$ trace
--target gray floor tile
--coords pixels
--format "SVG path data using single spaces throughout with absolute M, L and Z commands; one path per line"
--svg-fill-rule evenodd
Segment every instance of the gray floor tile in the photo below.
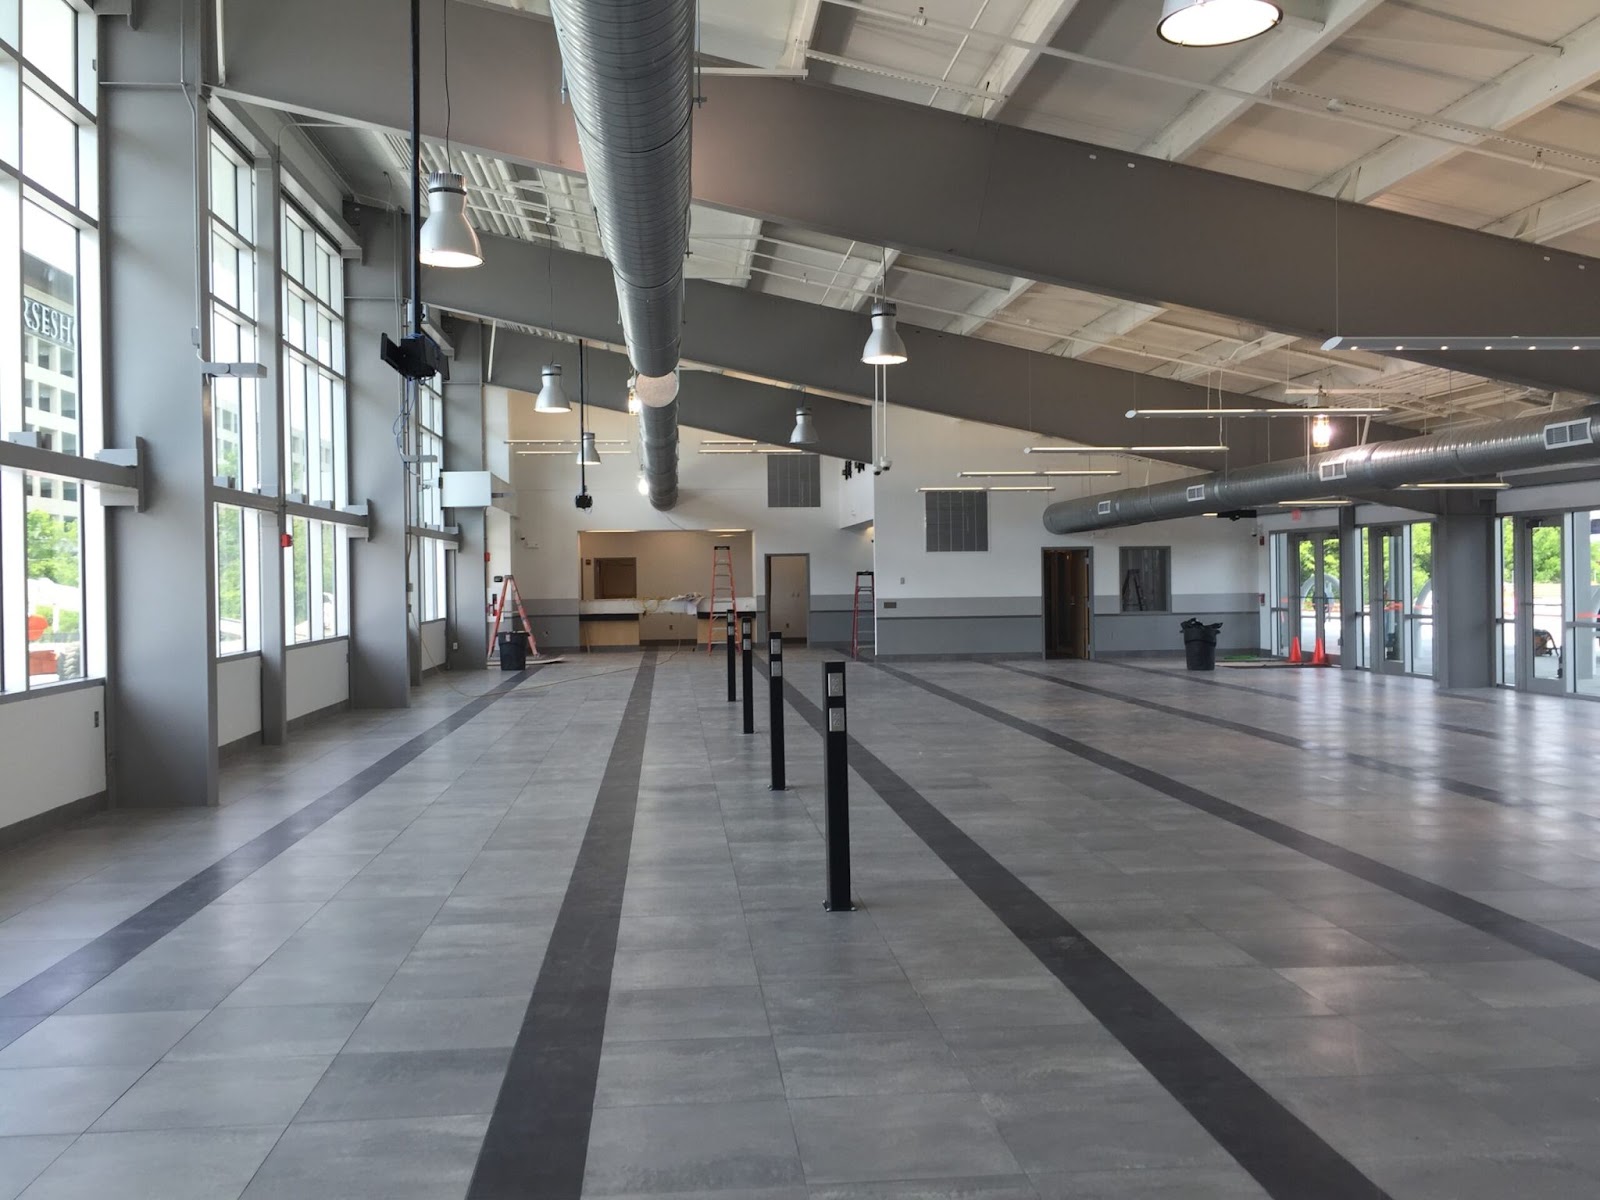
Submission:
M 845 1033 L 932 1028 L 932 1023 L 916 991 L 906 982 L 878 981 L 863 983 L 842 980 L 787 979 L 764 982 L 762 989 L 774 1034 Z
M 298 1119 L 306 1121 L 375 1120 L 404 1117 L 476 1115 L 491 1112 L 509 1059 L 509 1049 L 479 1049 L 357 1054 L 341 1054 L 328 1069 L 301 1109 Z
M 584 1187 L 584 1196 L 658 1192 L 715 1191 L 739 1194 L 746 1190 L 801 1183 L 803 1178 L 788 1110 L 782 1101 L 761 1101 L 735 1104 L 699 1104 L 597 1109 L 592 1122 Z
M 166 1012 L 142 1012 L 90 1015 L 57 1015 L 45 1019 L 0 1052 L 0 1069 L 19 1067 L 87 1066 L 130 1066 L 147 1067 L 158 1060 L 205 1016 L 205 1010 Z
M 771 1031 L 760 988 L 753 987 L 720 987 L 670 989 L 614 990 L 607 1009 L 606 1041 L 667 1040 L 691 1038 L 768 1037 Z
M 820 1185 L 810 1189 L 810 1200 L 1037 1200 L 1039 1193 L 1026 1177 L 991 1177 L 955 1179 L 904 1180 L 887 1182 Z
M 715 1039 L 694 1038 L 675 1041 L 613 1041 L 605 1047 L 600 1062 L 595 1094 L 596 1107 L 706 1103 L 779 1099 L 785 1091 L 771 1040 L 766 1038 Z
M 1137 1169 L 1221 1168 L 1232 1160 L 1172 1097 L 1150 1081 L 1118 1086 L 1084 1086 L 1062 1090 L 1026 1093 L 989 1093 L 983 1100 L 1009 1146 L 1028 1173 L 1115 1171 Z
M 88 1128 L 146 1069 L 142 1066 L 107 1066 L 99 1067 L 64 1067 L 14 1068 L 0 1071 L 0 1137 L 36 1134 L 77 1134 Z
M 815 1184 L 907 1179 L 1020 1174 L 1019 1167 L 984 1106 L 970 1093 L 903 1096 L 870 1096 L 791 1100 L 790 1107 L 808 1182 Z
M 749 948 L 733 950 L 714 948 L 682 948 L 617 950 L 612 977 L 614 987 L 631 990 L 700 987 L 736 987 L 757 983 L 755 964 Z
M 833 1035 L 781 1036 L 774 1040 L 783 1075 L 783 1087 L 790 1098 L 970 1091 L 972 1085 L 942 1037 L 934 1032 L 915 1031 Z
M 1045 1173 L 1033 1177 L 1041 1200 L 1267 1200 L 1268 1194 L 1240 1168 L 1228 1169 L 1132 1169 L 1117 1171 L 1077 1173 Z
M 501 997 L 424 1000 L 378 998 L 344 1046 L 345 1053 L 446 1050 L 509 1047 L 515 1043 L 528 1006 L 528 994 Z
M 348 1005 L 314 1005 L 225 1008 L 216 1008 L 166 1053 L 166 1062 L 194 1062 L 231 1059 L 269 1059 L 327 1056 L 337 1055 L 368 1010 L 367 1004 Z
M 216 1200 L 240 1195 L 277 1140 L 282 1127 L 147 1131 L 85 1134 L 67 1150 L 23 1193 L 27 1200 L 87 1200 L 92 1197 L 115 1197 L 119 1200 Z
M 930 1016 L 940 1028 L 946 1031 L 965 1027 L 988 1028 L 1011 1026 L 1022 1027 L 1090 1022 L 1093 1018 L 1077 999 L 1056 979 L 1041 970 L 1038 975 L 1020 978 L 936 979 L 918 979 L 914 986 Z
M 337 1197 L 341 1200 L 436 1200 L 464 1195 L 488 1123 L 486 1115 L 412 1119 L 322 1122 L 291 1125 L 272 1150 L 244 1193 L 246 1200 L 305 1200 L 309 1197 Z
M 283 1126 L 293 1118 L 332 1061 L 332 1056 L 270 1060 L 232 1060 L 156 1064 L 92 1126 L 94 1132 L 145 1129 L 175 1129 L 232 1126 Z
M 0 1137 L 0 1200 L 13 1200 L 76 1139 L 71 1135 L 31 1136 Z
M 1395 1196 L 1413 1200 L 1565 1200 L 1600 1194 L 1600 1176 L 1579 1166 L 1557 1153 L 1497 1157 L 1455 1156 L 1435 1159 L 1369 1163 L 1367 1169 L 1368 1176 Z
M 1101 1025 L 1086 1023 L 1038 1027 L 964 1028 L 949 1031 L 945 1038 L 975 1087 L 987 1091 L 1045 1091 L 1075 1084 L 1106 1083 L 1145 1077 L 1144 1068 Z

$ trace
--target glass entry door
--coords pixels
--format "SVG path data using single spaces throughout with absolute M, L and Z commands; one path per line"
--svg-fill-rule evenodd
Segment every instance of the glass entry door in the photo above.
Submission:
M 1404 528 L 1375 528 L 1370 531 L 1373 593 L 1368 609 L 1373 615 L 1373 643 L 1371 659 L 1375 670 L 1385 673 L 1403 674 L 1407 671 L 1407 646 L 1405 614 L 1409 606 L 1409 586 Z
M 1562 518 L 1558 515 L 1517 517 L 1512 568 L 1516 607 L 1516 686 L 1536 691 L 1559 692 L 1566 691 L 1568 613 L 1567 608 L 1567 582 L 1569 567 Z
M 1299 637 L 1303 654 L 1309 659 L 1320 640 L 1330 658 L 1336 661 L 1340 653 L 1342 631 L 1341 626 L 1340 582 L 1341 546 L 1336 531 L 1290 535 L 1288 560 L 1296 603 L 1296 632 Z

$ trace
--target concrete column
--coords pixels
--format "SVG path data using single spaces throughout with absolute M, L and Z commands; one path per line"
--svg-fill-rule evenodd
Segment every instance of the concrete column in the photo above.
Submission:
M 106 87 L 101 112 L 107 443 L 125 447 L 141 436 L 149 443 L 149 510 L 118 509 L 109 520 L 108 584 L 111 796 L 119 806 L 208 805 L 217 803 L 214 538 L 211 515 L 212 421 L 210 388 L 199 369 L 209 350 L 209 331 L 199 312 L 201 281 L 207 277 L 208 238 L 200 236 L 208 175 L 205 98 L 183 95 L 173 78 L 184 45 L 183 78 L 200 79 L 210 6 L 150 0 L 139 7 L 139 21 L 102 20 L 99 64 L 101 78 L 151 87 Z
M 447 509 L 445 521 L 460 526 L 460 549 L 448 555 L 447 636 L 447 666 L 452 670 L 482 670 L 486 667 L 488 625 L 484 608 L 488 582 L 485 557 L 487 551 L 486 514 L 482 509 Z M 457 350 L 451 366 L 451 379 L 444 385 L 444 470 L 488 470 L 485 439 L 485 385 L 487 378 L 488 335 L 484 325 L 453 321 L 447 330 Z
M 1361 573 L 1360 569 L 1362 540 L 1367 534 L 1357 526 L 1354 506 L 1346 506 L 1338 509 L 1338 533 L 1340 549 L 1339 599 L 1341 615 L 1340 669 L 1355 670 L 1360 656 L 1360 637 L 1356 636 L 1351 619 L 1362 607 Z M 1361 636 L 1369 636 L 1370 627 Z
M 371 526 L 367 540 L 353 540 L 350 549 L 351 600 L 350 613 L 351 702 L 354 707 L 399 708 L 409 706 L 410 676 L 406 511 L 407 477 L 393 430 L 404 398 L 404 380 L 380 358 L 380 337 L 384 332 L 397 339 L 403 330 L 403 303 L 397 303 L 403 279 L 404 247 L 397 216 L 362 208 L 358 227 L 362 240 L 362 260 L 347 263 L 347 361 L 350 501 L 371 501 Z
M 258 384 L 260 478 L 263 492 L 281 498 L 286 487 L 284 442 L 285 412 L 283 357 L 281 346 L 281 228 L 279 205 L 282 174 L 277 147 L 255 163 L 257 272 L 258 358 L 268 373 Z M 282 512 L 258 512 L 261 555 L 260 569 L 261 737 L 264 745 L 281 745 L 287 741 L 287 697 L 284 556 L 280 542 L 286 526 Z
M 1495 589 L 1499 587 L 1492 506 L 1481 497 L 1453 497 L 1435 524 L 1433 575 L 1435 600 L 1433 644 L 1435 679 L 1440 689 L 1478 688 L 1494 686 Z

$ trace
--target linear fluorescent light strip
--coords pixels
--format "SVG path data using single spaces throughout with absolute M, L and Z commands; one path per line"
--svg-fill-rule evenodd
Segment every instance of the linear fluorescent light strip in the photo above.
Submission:
M 700 453 L 710 455 L 794 454 L 802 454 L 810 452 L 805 450 L 796 448 L 744 446 L 745 445 L 723 447 L 701 448 Z
M 1336 336 L 1328 339 L 1322 346 L 1323 350 L 1361 350 L 1377 352 L 1476 350 L 1494 351 L 1525 350 L 1559 351 L 1600 350 L 1600 337 L 1584 336 L 1502 336 L 1496 335 L 1464 336 Z
M 514 453 L 520 456 L 569 456 L 576 452 L 577 446 L 573 446 L 561 449 L 530 449 L 518 450 Z M 602 455 L 616 455 L 624 452 L 624 447 L 614 447 L 602 445 L 597 448 L 597 452 Z
M 985 471 L 958 471 L 958 478 L 1051 477 L 1087 477 L 1120 476 L 1122 472 L 1116 469 L 1071 469 L 1067 470 L 1007 470 Z
M 1455 482 L 1430 482 L 1401 485 L 1401 490 L 1508 490 L 1511 485 L 1502 481 L 1484 482 L 1459 481 Z
M 1056 491 L 1056 487 L 1045 485 L 1002 485 L 1000 486 L 991 486 L 987 490 L 991 492 L 1018 492 L 1051 493 Z
M 579 445 L 578 439 L 507 439 L 505 444 L 515 446 L 535 446 L 575 448 Z M 615 439 L 597 440 L 595 444 L 601 447 L 624 447 L 628 445 L 627 440 Z
M 1164 452 L 1215 453 L 1226 452 L 1229 448 L 1224 445 L 1141 445 L 1139 446 L 1033 446 L 1024 448 L 1024 453 L 1088 453 L 1151 453 Z
M 1273 409 L 1243 408 L 1136 409 L 1126 411 L 1126 418 L 1192 418 L 1221 417 L 1262 418 L 1324 415 L 1331 416 L 1354 416 L 1386 414 L 1391 410 L 1386 407 L 1296 407 Z

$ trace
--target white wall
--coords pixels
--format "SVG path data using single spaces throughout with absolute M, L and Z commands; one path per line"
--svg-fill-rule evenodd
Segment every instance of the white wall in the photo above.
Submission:
M 253 655 L 227 659 L 217 663 L 217 744 L 222 747 L 261 731 L 261 657 Z
M 4 784 L 0 788 L 0 828 L 105 791 L 106 785 L 104 729 L 104 689 L 101 685 L 58 691 L 43 690 L 23 698 L 0 703 L 0 759 L 4 772 Z
M 1175 623 L 1185 615 L 1226 615 L 1224 644 L 1256 645 L 1257 537 L 1254 524 L 1199 517 L 1086 534 L 1054 535 L 1045 530 L 1041 517 L 1049 503 L 1195 474 L 1175 466 L 1109 455 L 1027 455 L 1022 448 L 1041 439 L 1019 431 L 894 408 L 890 417 L 892 470 L 875 479 L 874 507 L 880 651 L 886 653 L 1036 651 L 1041 643 L 1041 548 L 1051 546 L 1087 546 L 1093 548 L 1097 651 L 1181 650 Z M 925 498 L 918 488 L 972 486 L 983 484 L 1052 486 L 1054 493 L 989 492 L 989 551 L 928 553 L 925 548 Z M 1120 546 L 1171 547 L 1173 614 L 1120 614 Z M 1073 469 L 1090 467 L 1121 470 L 1120 476 L 1038 478 L 960 479 L 960 471 Z
M 620 454 L 602 454 L 602 466 L 588 468 L 588 485 L 595 506 L 583 513 L 572 503 L 579 486 L 578 469 L 570 456 L 512 455 L 509 477 L 518 495 L 518 515 L 510 520 L 510 563 L 526 599 L 540 644 L 576 645 L 576 605 L 582 593 L 578 531 L 750 529 L 752 562 L 738 566 L 740 594 L 760 594 L 765 554 L 809 553 L 814 613 L 833 603 L 847 610 L 855 571 L 871 568 L 871 540 L 866 529 L 839 529 L 842 460 L 822 459 L 820 508 L 768 508 L 766 455 L 707 455 L 699 450 L 701 440 L 724 436 L 687 427 L 680 428 L 680 501 L 673 510 L 658 513 L 637 490 L 638 467 L 635 419 L 626 414 L 591 409 L 590 426 L 600 440 L 625 440 L 629 447 Z M 577 438 L 577 414 L 534 415 L 531 396 L 495 388 L 489 395 L 491 406 L 509 403 L 508 437 L 547 439 Z M 694 576 L 693 591 L 705 591 L 710 579 L 709 553 Z M 641 563 L 640 590 L 647 587 Z
M 349 700 L 348 639 L 340 638 L 310 645 L 289 647 L 286 653 L 287 699 L 287 719 L 292 720 Z
M 443 619 L 420 623 L 420 636 L 422 651 L 422 669 L 426 671 L 443 665 L 446 661 L 447 649 L 447 622 Z

